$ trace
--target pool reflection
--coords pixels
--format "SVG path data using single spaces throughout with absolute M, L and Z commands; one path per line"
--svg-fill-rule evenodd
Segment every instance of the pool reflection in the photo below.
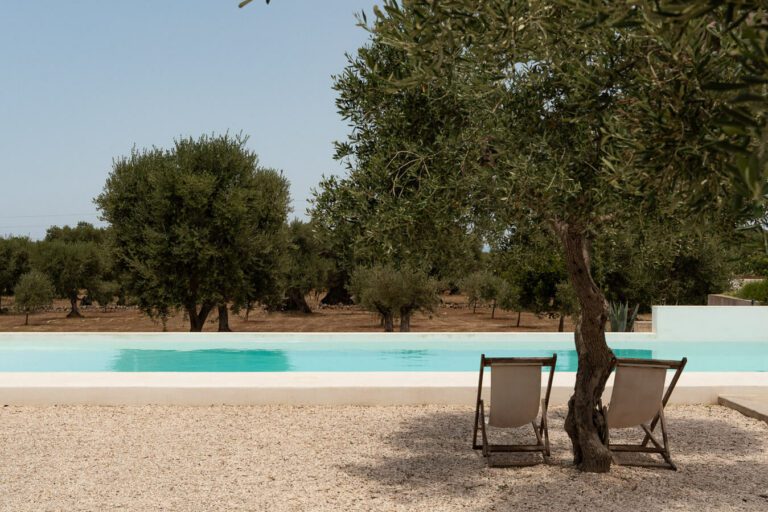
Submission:
M 281 350 L 237 350 L 215 349 L 182 351 L 166 350 L 151 350 L 121 349 L 112 363 L 112 371 L 123 372 L 284 372 L 292 370 L 286 352 Z

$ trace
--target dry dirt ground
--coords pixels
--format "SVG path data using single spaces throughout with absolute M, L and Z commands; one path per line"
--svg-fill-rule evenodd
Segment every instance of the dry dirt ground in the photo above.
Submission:
M 6 313 L 0 315 L 0 331 L 51 331 L 154 332 L 162 330 L 162 325 L 146 316 L 136 309 L 111 309 L 106 312 L 95 306 L 82 309 L 84 318 L 67 319 L 68 301 L 56 301 L 55 310 L 32 315 L 28 326 L 24 326 L 24 316 L 12 312 L 12 298 L 4 297 L 2 303 Z M 254 311 L 246 321 L 244 314 L 230 316 L 230 326 L 235 331 L 278 332 L 378 332 L 382 331 L 376 316 L 355 306 L 326 308 L 317 308 L 317 300 L 312 300 L 314 313 L 307 315 L 297 313 Z M 412 321 L 412 331 L 459 332 L 557 331 L 558 319 L 537 316 L 527 312 L 522 313 L 520 327 L 516 327 L 517 313 L 497 310 L 492 320 L 490 307 L 478 307 L 476 313 L 466 306 L 465 298 L 459 296 L 445 296 L 443 305 L 433 315 L 416 315 Z M 169 318 L 167 325 L 168 331 L 187 331 L 189 327 L 182 314 Z M 213 312 L 208 319 L 205 330 L 214 332 L 217 328 L 217 313 Z M 636 331 L 650 330 L 650 315 L 645 315 L 636 327 Z M 573 327 L 570 318 L 565 318 L 565 331 L 571 331 Z
M 0 511 L 245 511 L 442 511 L 473 510 L 612 511 L 617 510 L 768 511 L 768 425 L 719 406 L 673 406 L 668 409 L 673 455 L 680 469 L 676 472 L 657 468 L 617 466 L 608 475 L 581 474 L 570 465 L 569 444 L 562 429 L 564 408 L 550 411 L 553 456 L 549 465 L 540 464 L 538 459 L 503 454 L 497 464 L 537 463 L 531 466 L 488 468 L 479 453 L 470 449 L 472 413 L 471 407 L 287 407 L 119 407 L 62 406 L 40 408 L 0 407 Z M 533 433 L 524 431 L 515 434 L 520 441 Z

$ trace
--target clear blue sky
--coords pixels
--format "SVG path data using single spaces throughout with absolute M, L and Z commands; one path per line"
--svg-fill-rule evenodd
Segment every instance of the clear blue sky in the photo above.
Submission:
M 17 234 L 40 238 L 50 224 L 74 224 L 79 220 L 98 221 L 92 200 L 101 190 L 115 156 L 127 154 L 133 145 L 168 147 L 177 136 L 240 131 L 250 136 L 249 146 L 260 155 L 261 165 L 282 169 L 291 182 L 295 216 L 303 216 L 311 190 L 323 174 L 341 173 L 341 166 L 333 160 L 333 141 L 344 138 L 348 129 L 336 112 L 331 76 L 343 70 L 346 52 L 352 52 L 366 41 L 367 33 L 356 25 L 354 14 L 364 9 L 368 15 L 375 0 L 275 0 L 268 6 L 261 0 L 238 10 L 238 0 L 188 0 L 177 2 L 152 0 L 108 1 L 19 1 L 5 2 L 0 20 L 0 235 Z

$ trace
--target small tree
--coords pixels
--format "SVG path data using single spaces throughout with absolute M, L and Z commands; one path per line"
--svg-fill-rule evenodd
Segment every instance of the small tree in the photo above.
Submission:
M 100 277 L 103 257 L 99 246 L 92 242 L 74 242 L 70 243 L 59 240 L 45 241 L 38 243 L 33 254 L 33 268 L 45 273 L 50 279 L 53 285 L 57 296 L 69 299 L 71 308 L 68 318 L 77 318 L 82 316 L 78 307 L 79 294 L 81 289 L 91 289 Z
M 382 318 L 385 331 L 391 333 L 394 329 L 394 318 L 400 316 L 400 332 L 410 332 L 410 320 L 412 313 L 419 310 L 424 311 L 433 311 L 439 303 L 439 298 L 437 293 L 438 283 L 430 278 L 423 272 L 408 268 L 398 270 L 390 265 L 379 265 L 368 268 L 360 268 L 353 273 L 350 288 L 355 301 L 365 309 L 378 313 Z
M 497 304 L 505 285 L 504 280 L 488 272 L 484 272 L 481 276 L 480 285 L 480 298 L 487 303 L 490 303 L 492 308 L 491 316 L 492 320 L 495 316 L 495 312 Z
M 468 304 L 472 309 L 473 314 L 476 313 L 477 304 L 482 300 L 482 296 L 483 272 L 474 272 L 459 281 L 459 288 L 461 292 L 466 298 Z
M 428 276 L 425 272 L 409 268 L 400 270 L 399 274 L 402 292 L 402 301 L 399 308 L 400 318 L 400 332 L 410 332 L 410 322 L 412 314 L 417 311 L 430 312 L 434 312 L 440 302 L 438 291 L 440 286 L 438 282 Z
M 30 314 L 51 306 L 54 296 L 54 288 L 49 278 L 41 272 L 33 270 L 21 276 L 19 282 L 14 289 L 15 301 L 15 307 L 17 311 L 25 314 L 25 325 L 28 325 Z
M 516 327 L 520 327 L 522 307 L 522 290 L 518 285 L 503 281 L 503 286 L 500 292 L 498 302 L 499 306 L 502 309 L 512 311 L 517 311 L 517 316 Z

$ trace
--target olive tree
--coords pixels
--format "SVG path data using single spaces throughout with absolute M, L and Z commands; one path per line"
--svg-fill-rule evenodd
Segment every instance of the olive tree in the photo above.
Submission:
M 2 312 L 2 296 L 12 294 L 15 286 L 18 284 L 20 277 L 30 271 L 30 254 L 32 243 L 28 238 L 14 237 L 4 238 L 0 237 L 0 315 Z
M 459 280 L 458 284 L 460 292 L 464 295 L 468 305 L 472 308 L 473 315 L 475 313 L 478 304 L 482 299 L 482 289 L 484 274 L 485 273 L 477 271 L 470 274 Z
M 54 288 L 49 278 L 41 272 L 34 270 L 21 276 L 18 283 L 14 289 L 14 306 L 17 311 L 25 314 L 25 325 L 29 324 L 29 314 L 51 307 L 54 296 Z
M 616 358 L 605 342 L 607 301 L 592 275 L 591 243 L 638 216 L 663 214 L 693 219 L 697 204 L 708 202 L 724 226 L 733 225 L 733 201 L 722 200 L 738 196 L 725 154 L 714 156 L 700 150 L 710 144 L 708 120 L 718 112 L 723 101 L 703 84 L 732 77 L 736 65 L 727 53 L 730 42 L 713 31 L 702 30 L 673 53 L 664 38 L 635 23 L 605 25 L 575 14 L 558 3 L 549 1 L 468 3 L 460 0 L 400 2 L 385 0 L 370 28 L 373 35 L 405 54 L 412 72 L 408 77 L 391 77 L 393 88 L 422 90 L 445 89 L 469 102 L 472 114 L 444 130 L 439 148 L 421 148 L 428 154 L 462 148 L 466 153 L 449 168 L 429 168 L 430 173 L 454 176 L 453 188 L 489 203 L 490 221 L 504 231 L 522 218 L 531 217 L 558 240 L 568 277 L 578 301 L 579 313 L 574 336 L 579 359 L 576 383 L 565 425 L 572 443 L 575 463 L 584 471 L 608 471 L 612 458 L 600 439 L 605 422 L 596 406 Z M 720 27 L 726 22 L 715 13 L 703 21 Z M 660 126 L 655 119 L 666 116 L 675 122 Z M 634 13 L 649 7 L 642 3 L 627 12 Z
M 280 270 L 273 256 L 289 209 L 288 181 L 278 171 L 259 167 L 256 155 L 246 148 L 246 137 L 225 135 L 179 139 L 170 150 L 155 148 L 132 151 L 130 155 L 116 159 L 103 191 L 95 200 L 110 228 L 116 269 L 125 277 L 124 285 L 145 312 L 154 316 L 162 315 L 175 308 L 182 308 L 188 314 L 191 331 L 201 331 L 210 312 L 218 307 L 220 332 L 228 330 L 228 304 L 241 305 L 259 293 L 254 288 L 265 274 L 278 274 Z
M 32 257 L 32 267 L 47 275 L 51 281 L 58 297 L 67 298 L 70 302 L 70 311 L 66 317 L 70 318 L 77 318 L 82 317 L 78 305 L 81 290 L 91 290 L 99 280 L 102 272 L 104 255 L 101 247 L 93 242 L 67 242 L 60 240 L 42 241 L 36 244 Z
M 398 269 L 391 265 L 377 265 L 370 267 L 357 269 L 352 276 L 350 288 L 356 302 L 364 308 L 380 315 L 386 332 L 393 332 L 395 318 L 400 317 L 400 332 L 409 332 L 411 316 L 416 311 L 433 311 L 439 303 L 438 288 L 438 283 L 424 272 L 413 268 Z

